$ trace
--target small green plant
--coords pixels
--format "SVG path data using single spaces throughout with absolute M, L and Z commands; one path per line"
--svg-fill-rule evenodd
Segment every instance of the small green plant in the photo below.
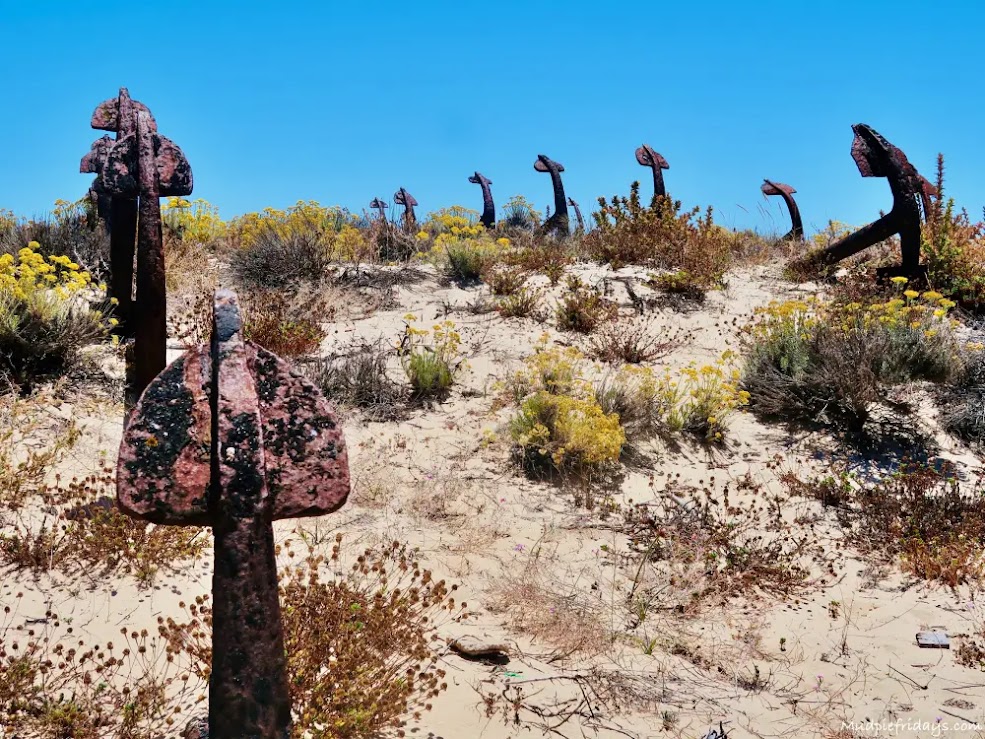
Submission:
M 516 268 L 491 266 L 483 271 L 482 278 L 489 287 L 493 295 L 500 296 L 510 296 L 522 289 L 527 280 L 527 275 L 522 271 Z
M 405 316 L 406 327 L 398 346 L 398 354 L 405 373 L 411 384 L 413 397 L 419 399 L 438 397 L 446 394 L 460 373 L 467 369 L 468 365 L 460 353 L 461 337 L 455 329 L 455 323 L 447 320 L 434 326 L 431 330 L 417 328 L 412 324 L 418 318 L 411 313 Z
M 566 290 L 559 300 L 555 309 L 556 328 L 563 331 L 575 331 L 583 333 L 590 333 L 603 322 L 615 320 L 618 315 L 618 307 L 616 303 L 604 297 L 600 289 L 586 285 L 581 279 L 575 276 L 569 276 Z
M 707 281 L 696 280 L 691 274 L 684 270 L 680 270 L 673 272 L 651 275 L 646 284 L 659 291 L 697 302 L 704 302 L 706 291 L 710 287 Z
M 505 318 L 516 317 L 521 318 L 533 315 L 541 301 L 541 291 L 522 287 L 496 303 L 496 309 L 501 317 Z

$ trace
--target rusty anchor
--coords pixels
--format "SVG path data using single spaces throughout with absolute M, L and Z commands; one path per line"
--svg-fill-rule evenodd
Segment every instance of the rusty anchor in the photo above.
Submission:
M 394 200 L 396 204 L 404 206 L 403 223 L 404 230 L 411 233 L 415 228 L 417 223 L 414 208 L 418 203 L 414 197 L 403 188 L 401 188 L 394 194 Z
M 539 172 L 551 174 L 555 205 L 554 212 L 546 222 L 539 228 L 542 234 L 554 233 L 558 238 L 566 238 L 570 231 L 568 210 L 561 175 L 564 170 L 564 166 L 542 154 L 537 157 L 534 163 L 534 169 Z
M 823 264 L 833 264 L 851 256 L 896 234 L 900 236 L 901 264 L 897 267 L 879 269 L 880 277 L 895 276 L 918 277 L 922 275 L 920 257 L 921 203 L 926 217 L 932 207 L 931 198 L 937 191 L 912 165 L 901 150 L 893 145 L 868 125 L 860 123 L 852 126 L 854 137 L 851 153 L 862 177 L 886 177 L 893 195 L 893 206 L 889 213 L 829 246 L 817 258 Z
M 669 169 L 669 165 L 666 159 L 647 144 L 643 144 L 641 147 L 637 148 L 635 153 L 637 161 L 641 166 L 651 167 L 654 185 L 654 202 L 659 195 L 659 197 L 666 197 L 666 190 L 662 170 Z
M 92 186 L 96 196 L 110 197 L 111 270 L 110 297 L 116 298 L 121 337 L 133 340 L 127 351 L 126 409 L 130 409 L 144 389 L 166 365 L 166 287 L 159 197 L 190 195 L 193 188 L 192 170 L 184 154 L 174 143 L 157 133 L 157 125 L 147 106 L 130 98 L 127 88 L 120 88 L 119 97 L 100 103 L 90 120 L 93 128 L 117 132 L 116 140 L 105 135 L 93 143 L 89 152 L 80 162 L 80 172 L 97 174 Z M 131 298 L 134 288 L 133 261 L 136 248 L 136 299 Z
M 145 390 L 123 435 L 117 470 L 117 500 L 126 514 L 160 525 L 211 526 L 215 537 L 215 563 L 213 581 L 213 645 L 208 724 L 210 739 L 285 739 L 290 735 L 291 709 L 277 581 L 272 522 L 279 519 L 321 515 L 335 511 L 346 502 L 350 485 L 346 446 L 336 415 L 323 395 L 279 357 L 242 338 L 242 321 L 235 294 L 225 289 L 215 293 L 211 344 L 193 349 L 170 364 Z
M 381 221 L 386 222 L 386 215 L 385 210 L 389 207 L 388 203 L 378 198 L 374 198 L 370 203 L 370 208 L 373 208 L 377 210 Z
M 585 223 L 578 203 L 568 196 L 567 201 L 569 206 L 573 208 L 578 226 L 576 230 L 580 233 L 584 233 L 585 229 Z
M 780 239 L 784 241 L 791 240 L 804 241 L 804 231 L 800 213 L 797 204 L 792 196 L 796 191 L 792 186 L 765 179 L 761 189 L 762 193 L 767 196 L 780 196 L 786 204 L 792 223 L 792 228 Z
M 495 207 L 491 191 L 492 181 L 477 171 L 467 179 L 473 184 L 479 184 L 481 188 L 483 199 L 483 209 L 480 222 L 486 229 L 491 229 L 495 227 L 496 220 L 495 215 Z

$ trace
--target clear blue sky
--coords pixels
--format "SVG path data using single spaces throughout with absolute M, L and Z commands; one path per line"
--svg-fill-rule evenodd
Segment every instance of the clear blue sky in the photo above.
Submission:
M 421 213 L 457 203 L 481 210 L 480 189 L 466 180 L 477 169 L 492 179 L 497 204 L 521 192 L 541 207 L 552 202 L 549 177 L 532 169 L 539 152 L 564 163 L 566 191 L 589 211 L 598 196 L 625 192 L 634 178 L 650 193 L 649 173 L 635 162 L 634 149 L 645 141 L 668 158 L 667 189 L 687 204 L 714 205 L 724 225 L 786 231 L 788 224 L 776 198 L 766 201 L 758 190 L 764 176 L 794 185 L 807 227 L 820 228 L 831 218 L 861 225 L 892 204 L 885 179 L 861 179 L 850 156 L 851 124 L 866 121 L 887 137 L 931 180 L 938 150 L 947 158 L 949 192 L 978 219 L 985 201 L 985 65 L 981 47 L 985 9 L 980 2 L 765 1 L 747 2 L 476 2 L 183 2 L 0 0 L 0 81 L 5 105 L 0 121 L 0 205 L 25 216 L 47 211 L 56 197 L 75 199 L 84 193 L 92 176 L 78 174 L 78 161 L 100 134 L 87 126 L 93 108 L 123 85 L 153 110 L 161 131 L 184 149 L 194 169 L 195 194 L 216 203 L 225 217 L 307 198 L 362 210 L 375 195 L 389 198 L 402 185 L 419 200 Z

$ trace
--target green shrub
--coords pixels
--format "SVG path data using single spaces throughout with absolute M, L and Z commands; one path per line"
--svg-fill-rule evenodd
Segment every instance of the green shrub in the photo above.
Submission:
M 283 289 L 304 282 L 315 283 L 324 278 L 331 263 L 332 247 L 330 235 L 319 222 L 306 219 L 298 219 L 286 225 L 278 221 L 261 220 L 249 231 L 250 237 L 231 253 L 230 264 L 233 274 L 239 283 L 250 288 L 271 289 Z
M 618 317 L 618 307 L 615 302 L 604 297 L 598 288 L 588 286 L 576 276 L 569 276 L 567 283 L 567 289 L 558 301 L 555 311 L 556 326 L 561 331 L 569 330 L 584 333 L 590 333 L 602 322 L 614 320 Z
M 732 261 L 736 238 L 730 231 L 714 224 L 710 206 L 702 217 L 699 208 L 681 212 L 681 202 L 665 197 L 655 197 L 650 207 L 641 206 L 639 195 L 639 182 L 633 182 L 629 198 L 614 196 L 609 202 L 599 197 L 600 210 L 595 213 L 596 228 L 584 237 L 585 247 L 591 257 L 616 268 L 626 264 L 646 265 L 670 270 L 687 272 L 694 284 L 709 287 L 719 283 Z
M 33 242 L 20 251 L 16 259 L 10 254 L 0 255 L 0 375 L 27 389 L 36 380 L 63 374 L 74 368 L 83 347 L 106 337 L 115 320 L 108 317 L 110 306 L 107 301 L 95 299 L 102 289 L 94 287 L 90 275 L 65 256 L 44 257 L 37 251 L 38 245 Z
M 450 389 L 459 373 L 467 368 L 467 364 L 459 354 L 460 336 L 455 329 L 454 322 L 448 321 L 435 325 L 431 331 L 416 328 L 410 324 L 418 319 L 410 313 L 406 318 L 407 324 L 398 349 L 401 364 L 407 377 L 411 384 L 413 397 L 419 399 L 442 396 Z
M 525 469 L 531 472 L 543 472 L 546 466 L 558 471 L 583 471 L 617 462 L 625 442 L 625 434 L 619 423 L 619 416 L 613 413 L 606 414 L 593 398 L 581 398 L 540 391 L 523 400 L 518 413 L 510 420 L 510 435 L 517 447 Z
M 541 297 L 541 291 L 523 287 L 497 302 L 496 309 L 502 318 L 517 317 L 526 317 L 532 315 L 539 304 Z
M 763 415 L 803 421 L 831 423 L 858 431 L 869 417 L 873 405 L 884 400 L 884 387 L 919 380 L 945 382 L 961 365 L 961 353 L 947 312 L 954 304 L 939 293 L 908 291 L 884 303 L 843 303 L 815 301 L 792 301 L 763 308 L 750 332 L 752 337 L 742 376 L 742 387 L 750 393 L 750 407 Z M 905 278 L 894 278 L 901 286 Z

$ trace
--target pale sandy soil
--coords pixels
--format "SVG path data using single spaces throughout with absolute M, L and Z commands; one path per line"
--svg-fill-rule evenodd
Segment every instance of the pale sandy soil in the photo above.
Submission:
M 506 443 L 484 444 L 485 431 L 501 428 L 510 410 L 491 412 L 496 381 L 515 368 L 545 330 L 556 341 L 584 346 L 584 340 L 528 319 L 501 320 L 495 313 L 476 315 L 462 309 L 481 290 L 447 287 L 432 278 L 396 289 L 397 307 L 354 321 L 339 321 L 323 347 L 327 354 L 357 342 L 396 338 L 409 311 L 428 325 L 446 312 L 457 324 L 472 368 L 446 402 L 413 411 L 401 422 L 366 422 L 357 411 L 345 414 L 344 432 L 350 451 L 353 492 L 348 504 L 334 516 L 276 524 L 282 541 L 297 524 L 324 535 L 341 529 L 350 542 L 372 542 L 395 536 L 418 547 L 436 575 L 459 583 L 474 618 L 442 627 L 445 637 L 475 633 L 512 646 L 509 665 L 489 665 L 444 654 L 449 687 L 410 736 L 505 738 L 527 736 L 700 737 L 723 720 L 731 737 L 844 737 L 842 721 L 901 722 L 880 731 L 857 731 L 856 736 L 985 736 L 985 730 L 941 731 L 962 721 L 985 723 L 985 674 L 955 664 L 954 651 L 919 649 L 913 637 L 922 625 L 942 625 L 953 635 L 976 630 L 984 617 L 981 593 L 929 588 L 836 549 L 839 535 L 830 517 L 820 517 L 816 533 L 835 562 L 835 577 L 821 577 L 804 596 L 784 601 L 771 594 L 715 605 L 686 618 L 659 611 L 635 627 L 626 599 L 636 570 L 625 565 L 626 541 L 554 485 L 526 480 L 511 463 Z M 161 575 L 150 590 L 140 590 L 127 578 L 52 577 L 38 581 L 17 572 L 4 575 L 0 603 L 17 605 L 8 625 L 39 618 L 50 608 L 94 640 L 112 640 L 122 625 L 153 629 L 158 616 L 181 616 L 178 604 L 210 589 L 211 554 L 178 575 Z M 714 477 L 718 485 L 748 475 L 776 493 L 781 489 L 767 462 L 782 454 L 786 470 L 812 465 L 818 450 L 831 450 L 832 441 L 822 434 L 792 434 L 740 412 L 733 418 L 728 445 L 713 452 L 687 443 L 676 449 L 653 443 L 644 466 L 628 471 L 615 498 L 642 502 L 663 494 L 668 473 L 694 483 Z M 727 291 L 712 294 L 696 312 L 655 311 L 654 327 L 686 327 L 692 338 L 657 364 L 674 366 L 714 360 L 725 348 L 739 349 L 739 329 L 758 305 L 809 291 L 779 280 L 768 267 L 731 274 Z M 633 684 L 641 700 L 620 710 L 593 702 L 594 720 L 587 709 L 547 735 L 524 710 L 525 726 L 487 717 L 477 690 L 500 693 L 517 684 L 540 707 L 582 695 L 570 676 L 595 670 Z M 83 412 L 84 434 L 63 472 L 79 475 L 95 468 L 102 450 L 114 461 L 121 431 L 121 408 L 103 402 Z M 793 499 L 784 503 L 783 520 L 821 513 L 816 503 Z M 975 468 L 980 462 L 952 441 L 942 440 L 942 454 Z M 625 315 L 633 313 L 622 282 L 610 283 Z M 575 270 L 597 280 L 608 272 L 588 268 Z M 933 725 L 921 731 L 906 727 L 917 720 Z M 762 680 L 750 690 L 749 682 L 757 668 Z M 640 645 L 653 640 L 652 655 Z M 643 275 L 627 269 L 616 276 Z

